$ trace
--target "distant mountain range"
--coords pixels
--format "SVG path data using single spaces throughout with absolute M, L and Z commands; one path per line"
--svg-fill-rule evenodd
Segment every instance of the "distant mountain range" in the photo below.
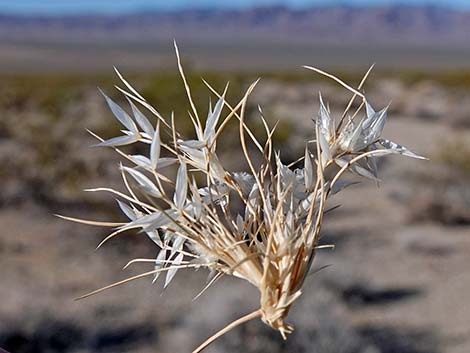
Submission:
M 0 41 L 7 42 L 44 40 L 49 41 L 142 41 L 158 39 L 165 40 L 173 38 L 195 41 L 257 41 L 261 40 L 281 43 L 342 44 L 413 45 L 439 47 L 470 47 L 470 11 L 462 11 L 430 6 L 399 6 L 365 7 L 332 6 L 299 10 L 295 10 L 284 7 L 270 7 L 239 10 L 189 10 L 174 12 L 142 12 L 117 16 L 93 15 L 46 17 L 0 15 Z

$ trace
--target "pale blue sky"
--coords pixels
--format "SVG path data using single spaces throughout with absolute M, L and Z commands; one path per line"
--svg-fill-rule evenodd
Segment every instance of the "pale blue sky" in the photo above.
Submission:
M 210 8 L 243 7 L 274 5 L 285 5 L 295 7 L 300 7 L 333 4 L 366 5 L 376 5 L 396 3 L 405 4 L 429 4 L 470 9 L 470 0 L 354 0 L 242 0 L 221 1 L 201 0 L 0 0 L 0 12 L 5 13 L 36 14 L 92 13 L 96 12 L 105 13 L 118 13 L 148 9 L 159 9 L 168 10 L 192 7 Z

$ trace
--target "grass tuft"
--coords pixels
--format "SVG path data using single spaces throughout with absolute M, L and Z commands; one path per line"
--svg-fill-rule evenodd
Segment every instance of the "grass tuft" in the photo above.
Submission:
M 325 247 L 320 245 L 320 236 L 325 213 L 332 208 L 328 205 L 330 197 L 352 184 L 341 179 L 348 172 L 377 181 L 377 158 L 394 154 L 423 159 L 406 148 L 381 136 L 387 117 L 387 107 L 377 111 L 370 105 L 361 88 L 370 71 L 365 74 L 358 87 L 354 88 L 336 76 L 310 66 L 305 67 L 343 87 L 351 98 L 342 115 L 334 117 L 321 95 L 318 116 L 311 126 L 311 137 L 305 143 L 305 153 L 294 158 L 295 165 L 284 165 L 275 138 L 285 141 L 288 128 L 282 123 L 271 127 L 260 110 L 254 109 L 247 104 L 260 79 L 246 82 L 242 77 L 228 75 L 231 83 L 227 84 L 217 76 L 209 76 L 202 80 L 198 72 L 185 73 L 175 44 L 180 79 L 177 84 L 173 75 L 160 75 L 137 93 L 132 78 L 125 79 L 118 73 L 121 82 L 116 86 L 125 97 L 116 101 L 102 93 L 118 123 L 117 134 L 106 139 L 92 132 L 98 141 L 96 145 L 113 149 L 123 160 L 120 169 L 126 193 L 107 187 L 86 190 L 92 192 L 106 192 L 117 198 L 119 207 L 129 220 L 123 224 L 82 220 L 62 217 L 76 222 L 114 228 L 99 246 L 127 231 L 137 229 L 147 234 L 159 250 L 156 259 L 133 259 L 125 267 L 140 262 L 152 263 L 153 269 L 95 290 L 77 299 L 82 299 L 143 277 L 153 277 L 154 282 L 163 274 L 165 288 L 170 284 L 179 270 L 204 268 L 219 276 L 228 275 L 247 281 L 260 291 L 260 305 L 257 310 L 235 321 L 202 343 L 194 352 L 200 352 L 217 338 L 239 324 L 258 318 L 277 331 L 285 340 L 295 327 L 285 321 L 291 307 L 301 295 L 304 282 L 308 276 L 316 253 Z M 239 149 L 231 152 L 232 158 L 243 158 L 247 168 L 242 171 L 229 170 L 218 156 L 219 146 L 226 142 L 232 145 L 235 139 Z M 169 97 L 178 97 L 176 106 L 169 107 Z M 355 100 L 359 102 L 359 109 L 350 110 Z M 138 153 L 126 146 L 139 146 Z M 205 86 L 209 89 L 204 94 L 200 88 Z M 358 114 L 360 108 L 365 114 Z

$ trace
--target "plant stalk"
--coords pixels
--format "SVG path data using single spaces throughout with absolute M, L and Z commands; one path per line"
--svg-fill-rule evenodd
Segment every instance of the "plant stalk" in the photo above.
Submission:
M 261 309 L 257 309 L 257 310 L 242 317 L 234 321 L 213 335 L 211 336 L 195 349 L 192 353 L 198 353 L 203 351 L 208 346 L 217 339 L 237 326 L 243 323 L 247 322 L 256 318 L 261 317 L 262 314 Z

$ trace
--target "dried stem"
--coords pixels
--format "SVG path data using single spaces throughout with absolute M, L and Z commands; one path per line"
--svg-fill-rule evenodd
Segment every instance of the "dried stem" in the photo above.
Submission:
M 213 335 L 206 340 L 191 353 L 197 353 L 201 352 L 217 339 L 223 335 L 239 325 L 252 320 L 256 318 L 261 317 L 262 313 L 260 309 L 257 310 L 242 317 L 234 321 Z

